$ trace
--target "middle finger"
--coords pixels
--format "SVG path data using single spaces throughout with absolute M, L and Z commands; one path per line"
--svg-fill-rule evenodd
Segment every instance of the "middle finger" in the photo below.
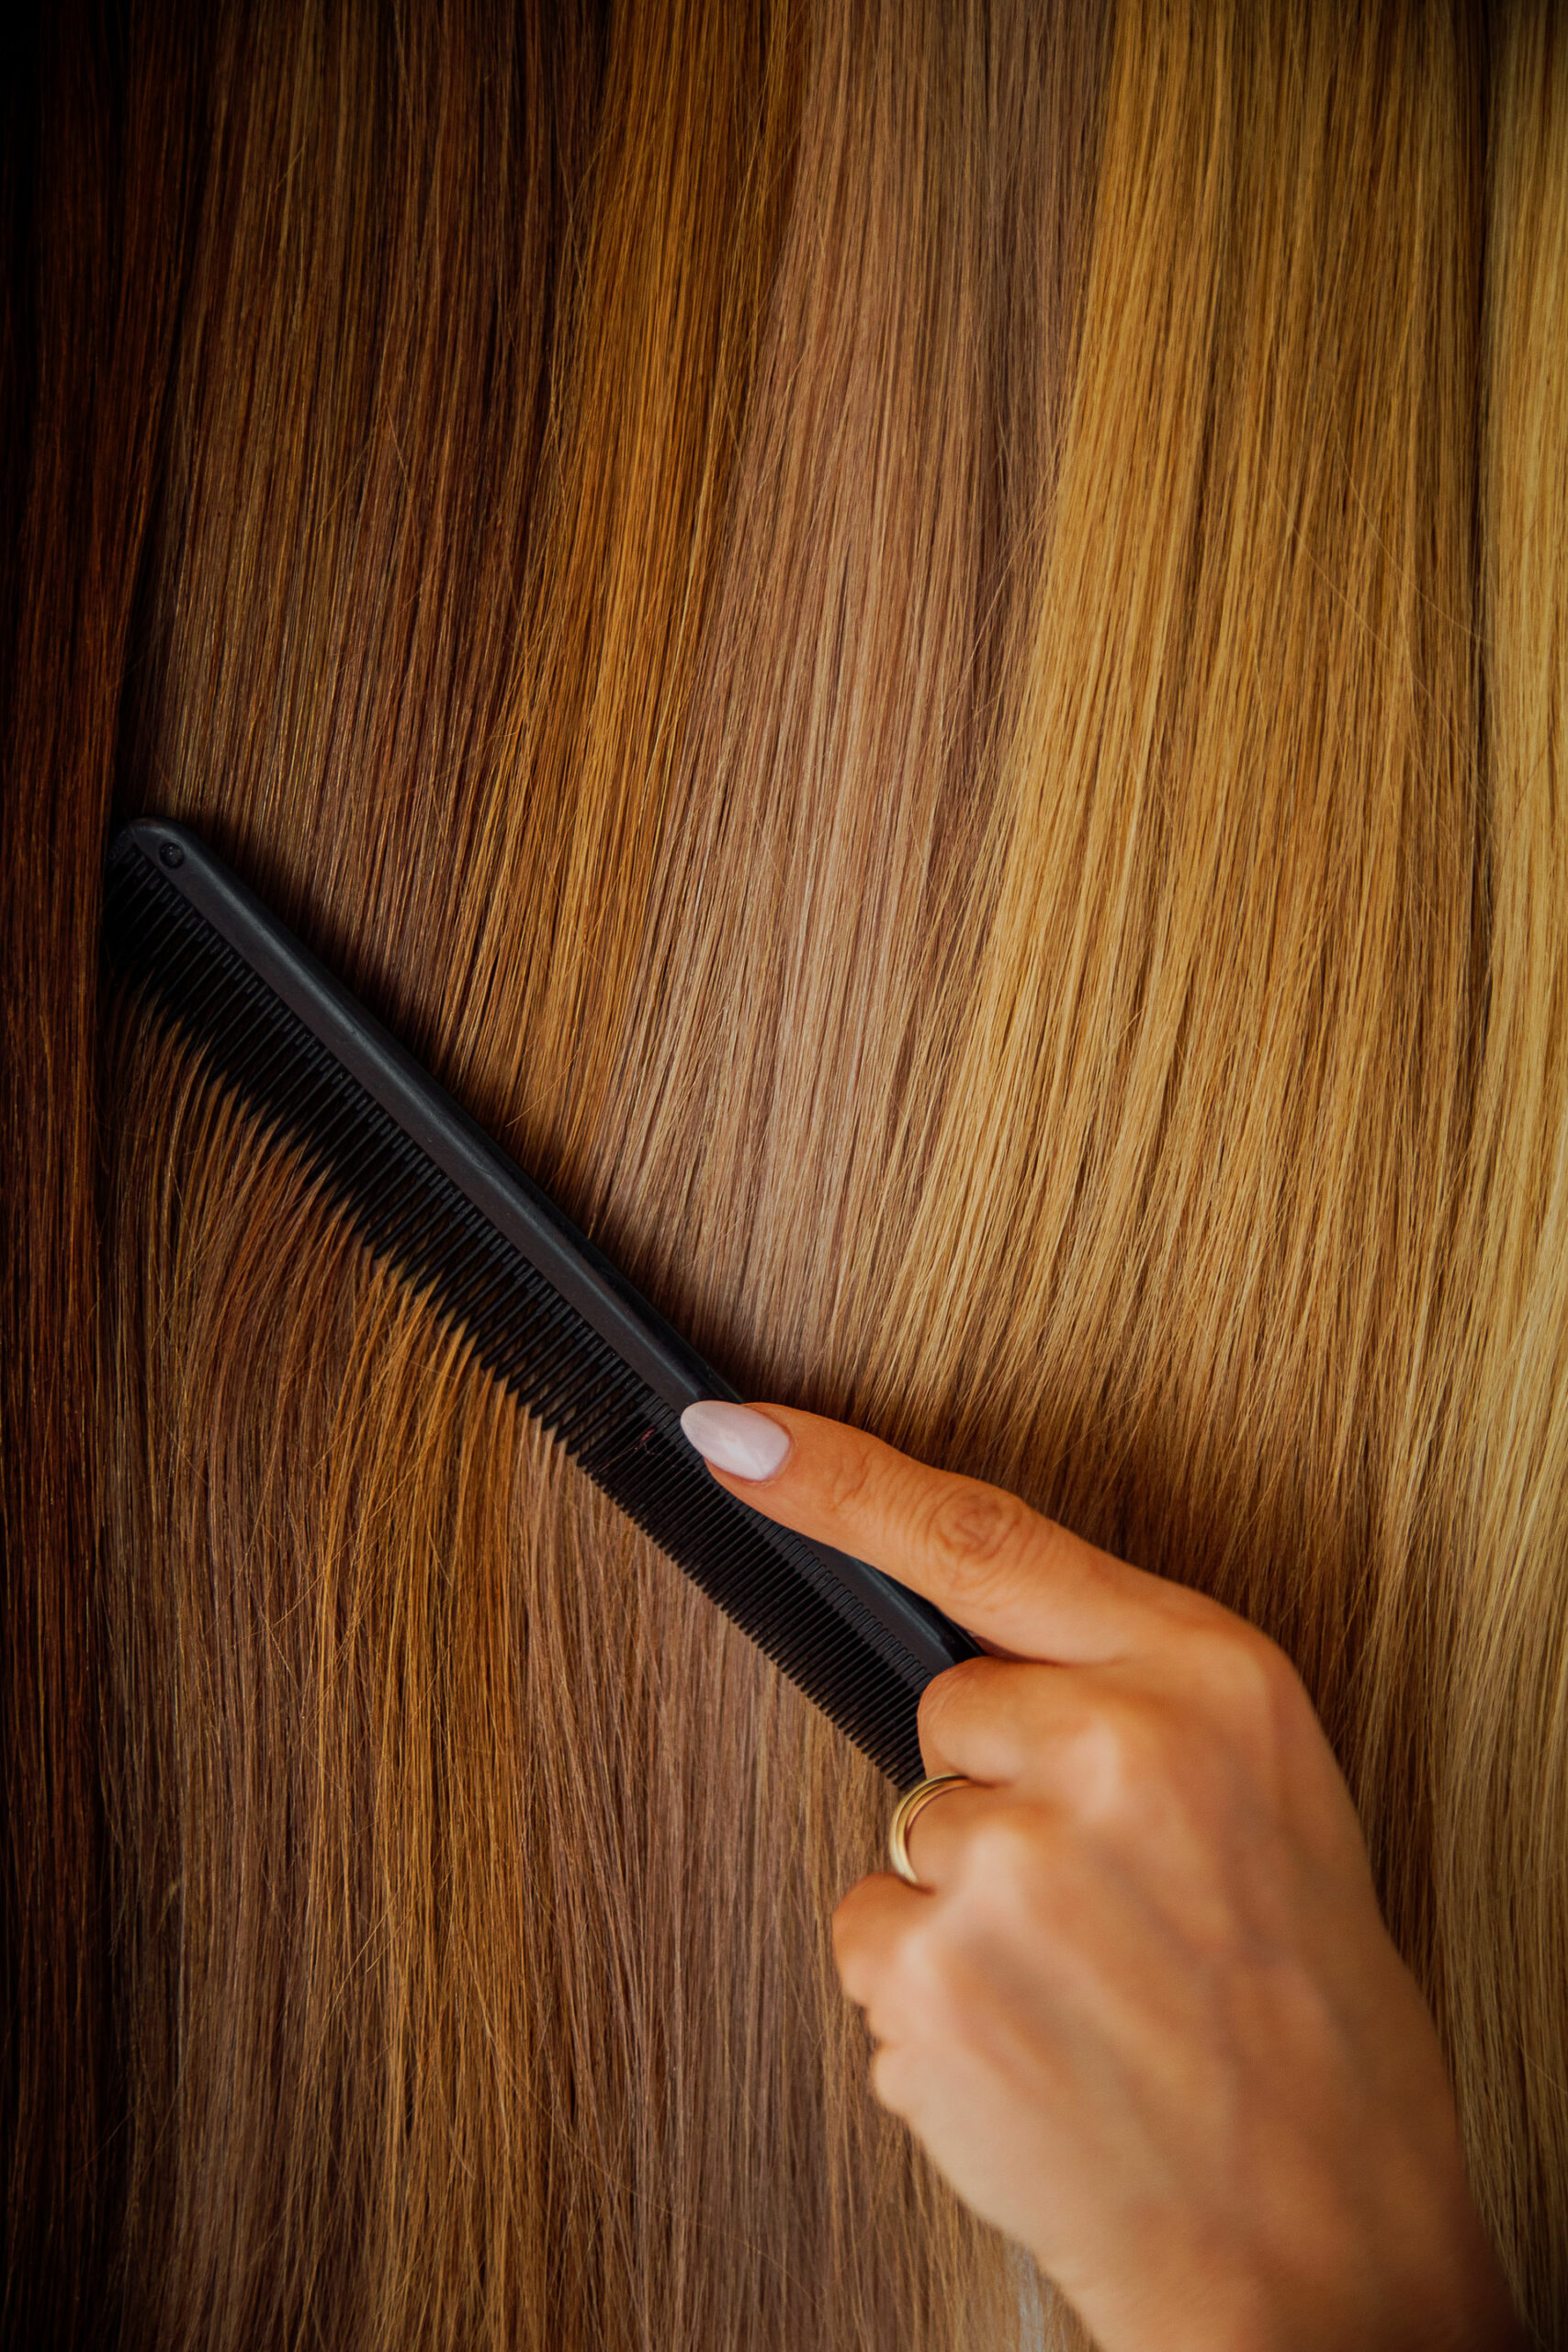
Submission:
M 982 1656 L 935 1676 L 921 1693 L 918 1720 L 922 1756 L 929 1777 L 957 1771 L 975 1781 L 1001 1785 L 1024 1779 L 1042 1759 L 1042 1750 L 1063 1727 L 1065 1717 L 1092 1700 L 1095 1685 L 1093 1670 Z

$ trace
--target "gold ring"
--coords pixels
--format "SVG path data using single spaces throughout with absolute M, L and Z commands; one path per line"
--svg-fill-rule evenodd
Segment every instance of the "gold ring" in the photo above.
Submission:
M 923 1886 L 911 1866 L 908 1850 L 908 1834 L 915 1817 L 921 1808 L 934 1797 L 951 1787 L 973 1785 L 964 1774 L 949 1774 L 923 1780 L 901 1797 L 890 1822 L 888 1833 L 888 1849 L 894 1871 L 906 1883 L 919 1887 Z

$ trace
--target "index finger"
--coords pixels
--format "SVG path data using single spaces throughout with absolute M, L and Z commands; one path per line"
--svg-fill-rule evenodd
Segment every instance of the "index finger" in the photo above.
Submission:
M 686 1408 L 681 1425 L 722 1486 L 771 1520 L 863 1561 L 928 1599 L 977 1638 L 1002 1645 L 1016 1657 L 1063 1664 L 1106 1664 L 1146 1646 L 1171 1588 L 1074 1535 L 1002 1487 L 922 1464 L 865 1431 L 826 1418 L 773 1404 L 744 1408 L 718 1401 Z M 770 1445 L 770 1425 L 789 1442 L 778 1467 L 765 1470 Z M 727 1462 L 761 1464 L 766 1475 L 742 1476 Z

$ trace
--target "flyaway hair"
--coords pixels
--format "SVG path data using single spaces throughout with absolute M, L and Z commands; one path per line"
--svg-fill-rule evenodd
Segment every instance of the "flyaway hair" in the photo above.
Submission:
M 0 723 L 4 992 L 5 2341 L 54 2346 L 959 2351 L 1083 2339 L 1017 2250 L 965 2211 L 867 2085 L 867 2037 L 832 1968 L 832 1905 L 882 1856 L 890 1788 L 365 1252 L 299 1164 L 107 984 L 99 951 L 103 857 L 116 821 L 153 812 L 195 825 L 742 1392 L 852 1419 L 928 1460 L 999 1481 L 1095 1542 L 1242 1610 L 1295 1658 L 1353 1786 L 1391 1928 L 1439 2019 L 1479 2204 L 1540 2342 L 1568 2344 L 1568 42 L 1547 6 L 1269 0 L 759 0 L 756 6 L 68 2 L 3 37 Z

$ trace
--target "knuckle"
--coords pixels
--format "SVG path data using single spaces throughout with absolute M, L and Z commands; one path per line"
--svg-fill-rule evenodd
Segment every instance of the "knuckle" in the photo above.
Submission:
M 1009 1907 L 1031 1910 L 1048 1899 L 1055 1872 L 1057 1842 L 1053 1820 L 1044 1807 L 1018 1798 L 998 1804 L 971 1833 L 967 1853 L 968 1874 L 973 1884 Z
M 1239 1623 L 1213 1640 L 1207 1680 L 1228 1723 L 1249 1733 L 1273 1733 L 1299 1707 L 1303 1692 L 1297 1672 L 1281 1648 L 1254 1626 Z
M 863 1937 L 853 1918 L 843 1928 L 835 1913 L 833 1933 L 835 1960 L 844 1989 L 866 2012 L 874 2031 L 895 2030 L 903 2039 L 944 2030 L 952 2015 L 956 1958 L 949 1922 L 942 1906 L 923 1905 L 889 1931 L 885 1922 L 878 1931 Z
M 939 1748 L 970 1719 L 994 1677 L 995 1662 L 987 1657 L 962 1661 L 935 1676 L 923 1689 L 917 1708 L 918 1727 L 923 1738 L 932 1739 Z
M 830 1922 L 830 1939 L 835 1962 L 841 1972 L 853 1954 L 857 1942 L 855 1916 L 849 1906 L 847 1896 L 834 1910 Z
M 906 1928 L 879 1956 L 875 1968 L 868 1973 L 864 1994 L 859 1997 L 869 2028 L 879 2039 L 919 2040 L 929 2029 L 942 2004 L 940 1966 L 922 1945 L 922 1929 L 913 1926 Z
M 834 1516 L 855 1517 L 874 1494 L 876 1450 L 860 1432 L 849 1431 L 835 1449 L 827 1477 L 826 1504 Z
M 953 1939 L 939 1917 L 914 1925 L 901 1938 L 894 1959 L 891 1983 L 887 1988 L 889 2007 L 910 2041 L 933 2039 L 953 2044 L 963 2039 L 964 2007 L 960 1958 Z
M 858 1899 L 861 1890 L 857 1887 L 842 1899 L 831 1916 L 830 1933 L 833 1959 L 845 1989 L 852 1998 L 860 1999 L 874 1983 L 879 1971 L 864 1903 Z
M 940 1986 L 943 1976 L 942 1939 L 924 1917 L 909 1925 L 898 1939 L 894 1956 L 894 1969 L 901 1987 L 922 1994 Z
M 926 1542 L 936 1565 L 957 1596 L 986 1600 L 1004 1590 L 1014 1581 L 1020 1561 L 1031 1549 L 1037 1522 L 1034 1515 L 1020 1498 L 977 1482 L 964 1481 L 939 1496 L 927 1524 Z
M 900 2045 L 887 2043 L 878 2049 L 873 2056 L 870 2068 L 870 2081 L 874 2095 L 879 2103 L 891 2113 L 908 2117 L 914 2104 L 914 2086 L 909 2052 Z
M 1135 1701 L 1122 1699 L 1096 1710 L 1080 1735 L 1079 1758 L 1080 1793 L 1093 1813 L 1116 1816 L 1141 1810 L 1151 1784 L 1167 1775 L 1169 1753 L 1169 1728 L 1162 1711 Z

